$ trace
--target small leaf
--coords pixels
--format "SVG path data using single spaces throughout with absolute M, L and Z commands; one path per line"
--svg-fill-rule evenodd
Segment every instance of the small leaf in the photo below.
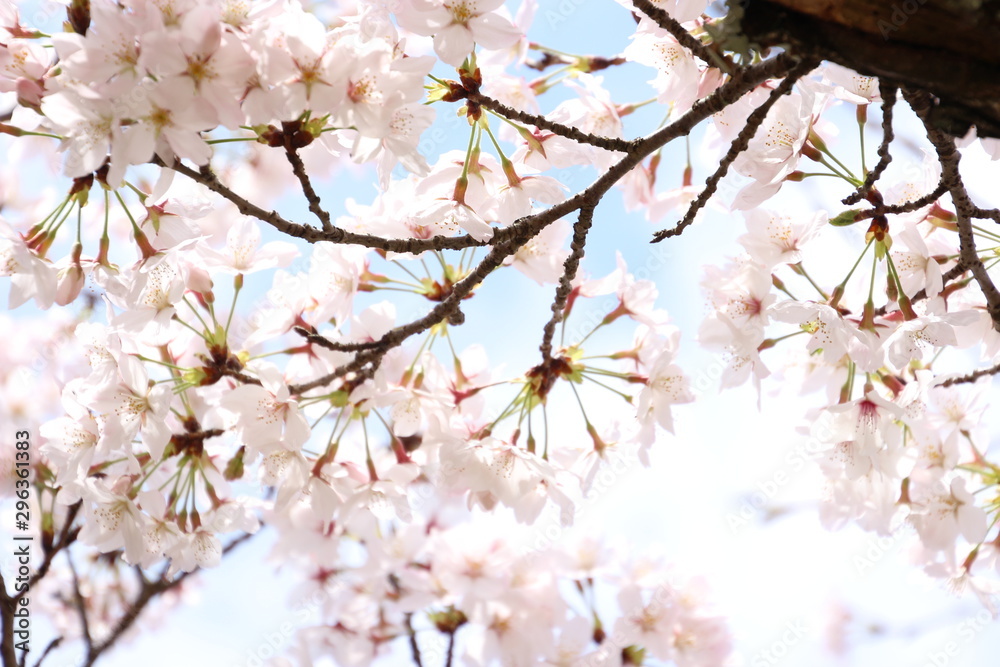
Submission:
M 858 221 L 856 217 L 861 211 L 861 209 L 849 209 L 837 215 L 837 216 L 829 219 L 829 224 L 840 227 L 849 226 L 854 224 Z

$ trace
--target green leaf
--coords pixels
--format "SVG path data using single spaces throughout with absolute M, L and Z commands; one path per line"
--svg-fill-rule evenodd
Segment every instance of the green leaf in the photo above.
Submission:
M 830 219 L 829 224 L 839 227 L 851 226 L 857 222 L 856 217 L 863 209 L 849 209 Z

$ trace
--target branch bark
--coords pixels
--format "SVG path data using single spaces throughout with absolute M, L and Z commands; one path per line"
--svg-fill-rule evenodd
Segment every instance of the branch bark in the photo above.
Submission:
M 1000 293 L 978 255 L 971 221 L 977 215 L 977 207 L 972 201 L 962 179 L 960 171 L 960 154 L 956 148 L 954 139 L 933 125 L 932 116 L 933 101 L 930 94 L 904 90 L 904 95 L 916 114 L 924 123 L 928 138 L 934 147 L 942 170 L 942 183 L 950 194 L 955 205 L 960 246 L 960 265 L 971 272 L 983 293 L 987 303 L 987 308 L 996 330 L 1000 332 Z
M 399 345 L 408 337 L 421 332 L 457 313 L 459 304 L 487 275 L 540 231 L 565 215 L 587 207 L 594 208 L 614 184 L 650 154 L 672 140 L 690 133 L 698 123 L 737 101 L 747 92 L 768 79 L 785 75 L 802 64 L 798 59 L 788 54 L 781 54 L 776 57 L 743 69 L 713 93 L 694 104 L 691 109 L 674 122 L 636 142 L 633 148 L 618 162 L 580 193 L 539 213 L 520 219 L 510 226 L 497 230 L 490 242 L 492 249 L 474 271 L 453 286 L 452 293 L 425 316 L 387 332 L 367 350 L 360 351 L 353 360 L 314 380 L 288 387 L 291 393 L 297 395 L 325 386 L 350 372 L 363 372 L 370 375 L 387 351 Z
M 910 3 L 873 0 L 755 0 L 744 4 L 740 27 L 747 38 L 762 47 L 781 46 L 801 56 L 811 56 L 835 62 L 866 75 L 878 77 L 901 87 L 908 86 L 927 90 L 942 101 L 932 112 L 929 121 L 932 126 L 954 137 L 964 136 L 971 125 L 975 125 L 980 136 L 1000 137 L 1000 80 L 996 73 L 1000 63 L 1000 17 L 997 0 L 970 2 L 959 0 L 914 0 Z

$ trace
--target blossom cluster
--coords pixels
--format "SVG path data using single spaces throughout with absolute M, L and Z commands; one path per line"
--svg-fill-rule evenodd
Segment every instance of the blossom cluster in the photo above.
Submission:
M 877 202 L 904 209 L 898 213 L 864 219 L 862 207 L 831 216 L 825 211 L 793 214 L 757 205 L 788 181 L 801 180 L 806 159 L 818 164 L 853 188 L 863 187 L 861 180 L 835 157 L 821 137 L 820 111 L 831 104 L 855 104 L 861 119 L 877 96 L 877 82 L 829 66 L 822 81 L 804 81 L 802 93 L 783 97 L 733 168 L 753 180 L 735 194 L 733 208 L 744 209 L 746 232 L 737 239 L 745 253 L 720 267 L 707 267 L 703 283 L 712 309 L 699 330 L 700 342 L 723 352 L 728 361 L 720 383 L 729 388 L 750 381 L 758 387 L 774 372 L 806 394 L 820 393 L 820 403 L 808 416 L 804 432 L 816 445 L 826 482 L 820 516 L 831 529 L 852 521 L 883 536 L 910 526 L 915 529 L 913 560 L 932 576 L 946 579 L 959 590 L 971 589 L 995 615 L 999 548 L 996 466 L 988 458 L 991 435 L 987 412 L 991 372 L 964 374 L 961 369 L 989 368 L 998 362 L 997 330 L 981 286 L 965 273 L 971 268 L 963 258 L 954 201 L 949 196 L 931 197 L 942 177 L 937 157 L 886 170 Z M 986 269 L 993 267 L 997 234 L 988 228 L 972 225 Z M 829 248 L 844 242 L 839 261 L 831 261 Z M 995 141 L 983 140 L 986 161 Z
M 639 21 L 629 46 L 616 58 L 570 54 L 527 40 L 536 5 L 526 0 L 513 17 L 499 0 L 362 1 L 324 20 L 292 0 L 143 0 L 70 2 L 66 29 L 51 36 L 23 23 L 14 4 L 0 0 L 0 89 L 14 108 L 0 127 L 17 161 L 59 164 L 67 187 L 2 191 L 0 271 L 10 278 L 9 306 L 52 310 L 59 326 L 33 325 L 3 353 L 6 368 L 22 364 L 29 342 L 54 338 L 37 378 L 3 372 L 3 395 L 47 397 L 59 414 L 48 414 L 40 401 L 4 401 L 5 416 L 37 422 L 44 442 L 35 471 L 38 506 L 50 540 L 77 521 L 76 540 L 116 562 L 180 578 L 222 562 L 228 541 L 268 526 L 280 536 L 275 555 L 302 568 L 301 596 L 321 595 L 320 622 L 301 629 L 291 657 L 306 665 L 330 656 L 341 665 L 366 665 L 403 647 L 452 655 L 456 634 L 468 664 L 622 665 L 654 660 L 703 666 L 727 664 L 732 646 L 724 621 L 708 611 L 702 583 L 675 578 L 665 560 L 627 557 L 592 541 L 518 550 L 517 537 L 546 522 L 568 528 L 606 470 L 624 461 L 647 464 L 695 393 L 681 354 L 682 334 L 659 304 L 659 288 L 618 255 L 615 269 L 599 278 L 578 269 L 597 202 L 613 186 L 651 221 L 702 210 L 690 160 L 672 188 L 664 185 L 666 136 L 690 119 L 705 120 L 703 153 L 720 152 L 729 206 L 745 222 L 741 256 L 705 270 L 709 310 L 697 342 L 724 355 L 723 389 L 779 376 L 821 395 L 807 435 L 825 446 L 823 522 L 833 527 L 852 521 L 885 535 L 911 523 L 919 562 L 930 574 L 969 586 L 990 605 L 1000 566 L 1000 474 L 989 458 L 988 375 L 960 376 L 963 349 L 983 367 L 1000 362 L 1000 304 L 987 287 L 1000 235 L 969 218 L 1000 217 L 970 204 L 964 191 L 946 191 L 942 149 L 919 165 L 850 169 L 832 152 L 837 114 L 850 107 L 864 137 L 870 107 L 892 108 L 878 82 L 826 63 L 780 95 L 777 74 L 738 89 L 755 63 L 705 49 L 716 23 L 699 0 L 655 3 L 682 22 L 681 31 L 625 1 Z M 483 346 L 456 344 L 464 303 L 507 267 L 556 292 L 537 361 L 506 371 Z M 55 595 L 47 602 L 65 635 L 110 631 L 114 612 L 136 583 L 55 568 L 55 581 L 83 583 L 95 623 L 74 626 L 73 597 Z M 859 208 L 790 213 L 778 197 L 818 176 L 833 177 Z M 343 215 L 331 216 L 312 181 L 363 169 L 377 185 L 369 202 L 345 198 Z M 616 103 L 600 72 L 623 64 L 653 71 L 651 99 Z M 644 140 L 625 140 L 632 114 L 655 103 L 664 119 Z M 299 191 L 318 225 L 293 223 L 276 212 L 288 191 Z M 573 194 L 563 178 L 572 169 L 594 169 L 594 185 Z M 429 142 L 437 116 L 456 117 L 460 130 Z M 961 152 L 997 154 L 993 142 L 968 137 Z M 737 90 L 736 100 L 712 115 L 706 102 Z M 3 182 L 17 182 L 17 169 L 4 165 Z

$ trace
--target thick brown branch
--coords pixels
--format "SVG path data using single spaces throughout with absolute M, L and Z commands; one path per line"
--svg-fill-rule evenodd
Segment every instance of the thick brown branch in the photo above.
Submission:
M 753 0 L 739 4 L 745 9 L 739 26 L 743 34 L 759 47 L 780 46 L 803 56 L 810 54 L 824 60 L 836 62 L 862 74 L 892 81 L 900 86 L 927 90 L 941 101 L 930 110 L 929 123 L 955 137 L 964 137 L 971 124 L 975 125 L 979 136 L 1000 136 L 1000 79 L 996 76 L 1000 61 L 1000 16 L 994 2 L 971 2 L 960 0 L 919 0 L 912 3 L 864 0 Z
M 467 235 L 453 237 L 435 236 L 428 239 L 388 239 L 366 234 L 358 234 L 334 227 L 328 232 L 313 227 L 292 222 L 284 218 L 275 211 L 267 211 L 239 195 L 220 182 L 214 172 L 206 168 L 195 170 L 178 161 L 168 165 L 155 158 L 157 164 L 174 170 L 196 181 L 235 205 L 240 212 L 265 222 L 286 235 L 313 243 L 324 241 L 356 245 L 393 252 L 418 254 L 427 250 L 461 249 L 487 245 L 487 242 L 477 240 Z
M 3 667 L 17 667 L 14 637 L 14 614 L 16 610 L 17 600 L 8 594 L 4 577 L 0 573 L 0 613 L 0 625 L 2 625 L 2 640 L 0 640 L 0 657 L 3 663 Z
M 377 348 L 380 344 L 376 341 L 372 341 L 349 343 L 343 343 L 332 341 L 323 336 L 309 331 L 302 327 L 297 327 L 292 328 L 296 333 L 305 338 L 309 342 L 333 351 L 350 352 L 355 352 Z

